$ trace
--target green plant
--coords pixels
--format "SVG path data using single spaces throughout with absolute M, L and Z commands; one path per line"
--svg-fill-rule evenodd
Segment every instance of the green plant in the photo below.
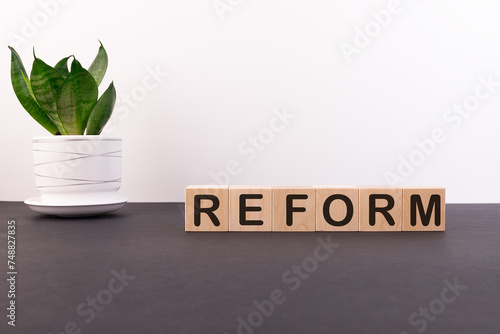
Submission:
M 116 93 L 113 81 L 98 100 L 98 87 L 104 77 L 108 64 L 108 56 L 101 42 L 98 53 L 88 70 L 84 69 L 74 56 L 64 57 L 53 68 L 34 55 L 34 60 L 30 77 L 29 77 L 17 52 L 11 46 L 11 79 L 16 96 L 26 111 L 41 125 L 51 133 L 55 135 L 97 135 L 101 133 L 105 125 L 111 116 L 116 99 Z M 70 69 L 68 71 L 68 61 L 73 58 Z

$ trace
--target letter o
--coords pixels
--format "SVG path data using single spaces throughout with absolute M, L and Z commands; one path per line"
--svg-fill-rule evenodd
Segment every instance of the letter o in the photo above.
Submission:
M 44 27 L 49 21 L 49 17 L 45 12 L 39 11 L 34 14 L 32 19 L 34 24 L 38 27 Z
M 381 30 L 381 26 L 375 21 L 369 21 L 365 26 L 365 32 L 368 36 L 373 38 L 378 36 L 380 34 Z M 375 28 L 375 30 L 371 29 L 374 28 Z
M 112 293 L 108 290 L 107 289 L 103 289 L 99 291 L 97 295 L 97 299 L 101 305 L 107 305 L 112 302 L 113 297 Z M 106 296 L 106 298 L 102 298 L 105 296 Z
M 141 86 L 137 86 L 135 87 L 134 87 L 131 93 L 132 98 L 137 102 L 141 102 L 145 100 L 147 96 L 147 92 L 145 88 Z
M 433 314 L 438 315 L 442 314 L 445 310 L 445 305 L 443 301 L 439 299 L 435 299 L 429 303 L 429 309 Z
M 469 96 L 464 100 L 463 105 L 464 107 L 467 111 L 471 112 L 478 108 L 479 104 L 479 100 L 474 96 Z
M 263 323 L 264 319 L 262 314 L 257 311 L 254 311 L 250 313 L 248 317 L 248 322 L 251 326 L 255 328 L 261 326 Z
M 258 137 L 261 142 L 265 144 L 268 144 L 272 142 L 274 138 L 274 133 L 268 128 L 263 128 L 259 133 Z
M 318 266 L 318 263 L 316 259 L 312 257 L 307 257 L 307 258 L 303 260 L 302 265 L 303 269 L 309 273 L 311 273 L 317 270 Z
M 415 150 L 409 155 L 409 159 L 410 163 L 414 165 L 414 166 L 418 166 L 422 165 L 425 161 L 425 157 L 424 153 L 419 150 Z

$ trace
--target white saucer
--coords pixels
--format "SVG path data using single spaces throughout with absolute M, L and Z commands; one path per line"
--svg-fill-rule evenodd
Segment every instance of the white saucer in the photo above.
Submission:
M 38 213 L 63 217 L 81 217 L 98 215 L 115 211 L 123 207 L 127 202 L 127 198 L 119 197 L 114 200 L 103 203 L 101 202 L 82 204 L 64 204 L 42 203 L 40 196 L 35 198 L 31 198 L 24 201 L 32 210 Z

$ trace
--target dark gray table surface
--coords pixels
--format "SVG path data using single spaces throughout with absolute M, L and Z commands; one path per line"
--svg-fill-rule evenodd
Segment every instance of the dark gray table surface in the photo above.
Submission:
M 500 204 L 447 205 L 446 232 L 379 233 L 184 233 L 183 203 L 156 203 L 128 204 L 116 213 L 95 218 L 65 219 L 43 216 L 33 213 L 22 203 L 0 202 L 0 259 L 2 273 L 7 273 L 7 221 L 14 218 L 17 223 L 17 316 L 15 328 L 6 325 L 7 289 L 6 279 L 0 280 L 0 333 L 206 333 L 421 333 L 500 333 Z M 330 254 L 322 247 L 329 239 L 338 246 Z M 128 277 L 121 283 L 112 277 L 123 270 Z M 98 296 L 96 310 L 86 302 Z M 262 304 L 267 308 L 260 311 L 255 304 Z M 264 301 L 275 299 L 277 304 Z

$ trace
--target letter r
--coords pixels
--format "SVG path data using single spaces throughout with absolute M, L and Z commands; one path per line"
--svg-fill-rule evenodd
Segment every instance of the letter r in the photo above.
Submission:
M 195 226 L 200 226 L 201 222 L 201 213 L 206 213 L 214 224 L 216 226 L 220 226 L 220 221 L 214 213 L 220 206 L 220 202 L 217 196 L 213 195 L 205 194 L 207 195 L 194 195 L 194 222 Z M 207 208 L 201 208 L 201 200 L 209 200 L 212 202 L 212 206 Z

